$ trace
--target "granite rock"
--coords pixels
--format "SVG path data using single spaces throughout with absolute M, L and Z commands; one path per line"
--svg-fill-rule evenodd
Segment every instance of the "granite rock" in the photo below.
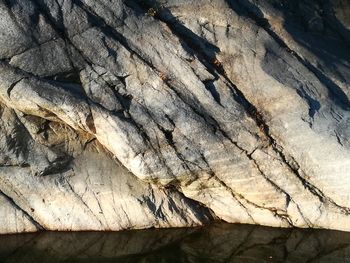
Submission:
M 7 0 L 0 3 L 0 116 L 0 195 L 1 233 L 29 232 L 39 230 L 116 230 L 136 228 L 196 226 L 219 220 L 234 223 L 256 224 L 279 227 L 324 228 L 350 231 L 350 211 L 350 101 L 349 3 L 339 0 L 311 1 L 255 0 L 195 0 L 141 1 L 103 0 Z

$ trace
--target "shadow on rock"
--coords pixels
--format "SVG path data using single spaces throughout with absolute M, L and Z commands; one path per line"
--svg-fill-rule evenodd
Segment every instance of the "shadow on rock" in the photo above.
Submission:
M 177 229 L 129 231 L 114 233 L 99 232 L 67 233 L 55 233 L 45 232 L 37 234 L 15 235 L 0 236 L 0 256 L 3 262 L 100 262 L 245 262 L 347 262 L 350 251 L 350 233 L 334 231 L 319 230 L 282 229 L 255 226 L 251 225 L 231 225 L 223 224 L 215 224 L 205 228 L 189 229 Z

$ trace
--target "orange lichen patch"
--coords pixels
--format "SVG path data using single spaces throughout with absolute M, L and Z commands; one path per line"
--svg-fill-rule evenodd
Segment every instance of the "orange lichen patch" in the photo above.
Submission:
M 221 67 L 222 65 L 222 64 L 216 57 L 213 61 L 213 64 L 217 67 Z
M 221 74 L 226 74 L 223 66 L 222 62 L 217 59 L 216 57 L 215 59 L 213 59 L 212 63 Z
M 161 72 L 160 71 L 159 76 L 163 81 L 169 80 L 168 79 L 165 73 Z
M 149 8 L 147 11 L 147 15 L 154 17 L 156 15 L 157 11 L 153 8 Z
M 259 125 L 259 130 L 264 133 L 265 131 L 265 126 L 262 124 Z
M 87 116 L 86 120 L 86 124 L 88 127 L 91 133 L 92 132 L 94 134 L 96 134 L 96 130 L 94 122 L 93 115 L 91 113 Z

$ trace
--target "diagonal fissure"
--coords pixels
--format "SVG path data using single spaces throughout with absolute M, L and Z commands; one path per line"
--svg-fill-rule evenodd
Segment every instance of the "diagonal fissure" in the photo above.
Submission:
M 6 194 L 0 189 L 0 194 L 4 196 L 12 205 L 14 208 L 22 212 L 25 216 L 39 231 L 41 230 L 45 230 L 45 227 L 42 225 L 36 220 L 35 220 L 33 216 L 19 205 L 15 200 L 15 199 L 10 196 Z

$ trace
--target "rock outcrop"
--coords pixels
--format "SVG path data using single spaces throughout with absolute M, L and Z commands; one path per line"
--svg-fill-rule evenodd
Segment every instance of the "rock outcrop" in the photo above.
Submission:
M 142 0 L 3 0 L 0 6 L 0 233 L 30 232 L 40 230 L 116 230 L 140 228 L 195 226 L 218 220 L 234 223 L 246 223 L 280 227 L 325 228 L 349 231 L 350 225 L 350 4 L 344 0 L 305 1 L 261 0 L 170 0 L 164 1 Z

